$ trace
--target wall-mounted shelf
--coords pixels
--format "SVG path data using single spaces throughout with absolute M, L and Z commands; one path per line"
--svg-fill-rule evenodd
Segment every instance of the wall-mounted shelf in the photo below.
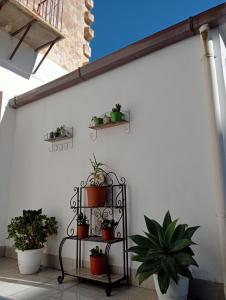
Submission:
M 47 133 L 44 137 L 44 141 L 52 143 L 51 144 L 51 149 L 48 150 L 51 152 L 53 152 L 67 150 L 73 148 L 73 127 L 66 127 L 65 125 L 65 131 L 63 135 L 56 136 L 55 133 L 51 132 Z
M 114 122 L 107 124 L 103 124 L 95 126 L 89 126 L 90 129 L 99 130 L 103 129 L 117 126 L 124 125 L 130 122 L 127 122 L 129 121 L 123 120 L 121 121 L 116 122 L 112 123 Z
M 123 111 L 124 116 L 123 119 L 123 120 L 115 122 L 111 122 L 107 124 L 94 125 L 90 125 L 89 128 L 95 130 L 95 133 L 92 132 L 90 135 L 90 137 L 93 141 L 97 140 L 98 136 L 98 130 L 102 130 L 105 129 L 119 126 L 123 126 L 126 133 L 129 133 L 130 131 L 130 112 L 128 111 Z M 110 112 L 108 112 L 103 115 L 103 116 L 106 115 L 110 116 Z

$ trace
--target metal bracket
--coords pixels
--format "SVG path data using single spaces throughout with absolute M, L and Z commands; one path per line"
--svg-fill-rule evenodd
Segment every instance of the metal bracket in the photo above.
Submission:
M 59 38 L 57 38 L 51 42 L 46 43 L 46 44 L 39 47 L 40 48 L 35 49 L 35 51 L 38 51 L 44 47 L 48 45 L 49 45 L 49 47 L 40 61 L 35 69 L 32 73 L 33 74 L 35 74 L 38 70 L 48 54 L 52 48 Z
M 20 46 L 26 36 L 33 24 L 34 22 L 35 24 L 36 20 L 33 20 L 31 21 L 10 35 L 14 36 L 17 35 L 17 34 L 25 29 L 25 30 L 19 41 L 16 46 L 9 58 L 9 60 L 12 60 L 13 58 Z

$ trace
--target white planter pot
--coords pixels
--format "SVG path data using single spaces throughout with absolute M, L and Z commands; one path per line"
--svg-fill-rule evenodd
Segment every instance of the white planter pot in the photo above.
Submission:
M 187 278 L 180 276 L 180 278 L 177 285 L 174 281 L 171 280 L 170 283 L 169 287 L 166 293 L 167 294 L 162 294 L 159 288 L 158 282 L 157 275 L 154 274 L 153 277 L 154 277 L 154 281 L 155 287 L 158 297 L 159 300 L 187 300 L 188 292 L 189 282 L 188 278 Z
M 39 249 L 27 250 L 24 251 L 16 249 L 16 250 L 18 257 L 18 264 L 19 270 L 21 274 L 32 274 L 38 272 L 40 267 L 43 248 Z

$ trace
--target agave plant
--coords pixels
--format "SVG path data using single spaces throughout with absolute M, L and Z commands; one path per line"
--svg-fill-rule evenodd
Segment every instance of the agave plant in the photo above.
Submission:
M 102 186 L 104 183 L 106 179 L 104 173 L 105 173 L 102 167 L 104 166 L 104 164 L 100 162 L 97 162 L 95 155 L 93 153 L 94 160 L 90 159 L 91 164 L 93 168 L 93 172 L 91 174 L 90 182 L 91 186 Z
M 144 216 L 146 225 L 148 232 L 144 232 L 146 236 L 138 235 L 133 235 L 129 238 L 137 245 L 130 248 L 129 251 L 134 253 L 131 260 L 141 262 L 141 264 L 137 270 L 137 276 L 140 284 L 149 277 L 154 274 L 157 274 L 159 287 L 163 295 L 167 292 L 171 278 L 177 284 L 179 280 L 179 275 L 192 279 L 192 275 L 188 267 L 192 265 L 199 267 L 197 263 L 193 258 L 194 254 L 190 246 L 195 244 L 191 239 L 193 235 L 200 226 L 190 227 L 186 224 L 177 225 L 177 220 L 172 221 L 169 211 L 168 211 L 165 216 L 162 226 L 154 220 L 150 219 L 146 216 Z

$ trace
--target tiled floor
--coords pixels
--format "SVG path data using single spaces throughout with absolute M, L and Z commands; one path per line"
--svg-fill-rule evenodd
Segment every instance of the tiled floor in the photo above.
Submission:
M 65 277 L 65 281 L 61 285 L 57 283 L 57 278 L 59 274 L 59 271 L 48 268 L 44 268 L 38 273 L 34 275 L 21 275 L 18 269 L 16 260 L 5 258 L 0 258 L 0 300 L 11 300 L 15 299 L 22 300 L 26 300 L 30 299 L 35 300 L 41 300 L 45 299 L 54 300 L 58 299 L 67 300 L 92 300 L 90 299 L 99 300 L 105 299 L 120 300 L 157 300 L 156 294 L 153 291 L 141 288 L 129 287 L 131 288 L 123 287 L 113 289 L 111 298 L 107 298 L 103 288 L 92 284 L 92 285 L 81 283 L 78 284 L 75 279 L 69 277 Z

